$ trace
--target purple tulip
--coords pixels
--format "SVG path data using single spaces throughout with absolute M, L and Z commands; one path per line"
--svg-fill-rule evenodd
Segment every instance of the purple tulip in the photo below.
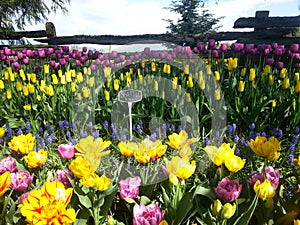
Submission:
M 61 182 L 66 186 L 71 186 L 71 184 L 69 180 L 69 177 L 72 178 L 74 177 L 73 173 L 69 170 L 66 168 L 65 168 L 61 170 L 57 170 L 56 173 L 57 180 Z
M 248 183 L 252 186 L 254 185 L 257 180 L 259 180 L 261 184 L 262 182 L 263 184 L 264 179 L 264 175 L 262 173 L 252 172 L 252 174 L 253 174 L 251 178 L 248 179 Z
M 297 63 L 293 66 L 296 68 L 300 68 L 300 63 Z
M 299 44 L 294 43 L 293 45 L 292 43 L 290 49 L 292 53 L 298 53 L 299 51 Z
M 126 56 L 125 58 L 125 55 L 120 55 L 119 58 L 121 62 L 125 60 Z
M 7 47 L 4 47 L 4 54 L 7 56 L 11 56 L 12 54 L 12 50 Z
M 69 46 L 62 46 L 63 53 L 64 52 L 69 52 Z
M 33 180 L 34 176 L 33 172 L 31 175 L 28 171 L 17 171 L 19 172 L 12 173 L 10 174 L 11 184 L 11 188 L 17 191 L 25 191 L 31 183 Z
M 271 47 L 274 49 L 278 48 L 278 43 L 273 43 L 272 42 Z
M 85 52 L 83 53 L 87 52 L 87 47 L 83 47 L 82 50 L 82 52 Z
M 61 159 L 70 159 L 74 157 L 76 151 L 74 146 L 69 144 L 61 144 L 59 145 L 57 150 L 59 155 Z
M 46 56 L 45 50 L 43 49 L 38 49 L 37 51 L 39 58 L 44 59 Z
M 147 55 L 151 54 L 150 53 L 150 49 L 151 48 L 148 47 L 144 48 L 144 53 Z
M 22 204 L 23 200 L 27 198 L 30 193 L 30 191 L 23 193 L 22 195 L 18 197 L 18 204 Z
M 23 59 L 24 55 L 22 52 L 17 52 L 17 58 L 19 59 Z
M 221 52 L 226 52 L 227 50 L 227 44 L 222 43 L 220 46 L 220 48 L 219 48 Z
M 129 177 L 119 182 L 120 194 L 121 199 L 128 198 L 132 198 L 132 199 L 136 198 L 139 194 L 139 186 L 141 185 L 141 181 L 140 177 L 137 176 L 133 178 L 131 177 Z
M 59 61 L 60 65 L 62 66 L 66 65 L 66 59 L 64 58 L 60 58 Z
M 198 47 L 199 52 L 204 53 L 206 49 L 205 45 L 201 42 L 200 41 L 197 45 L 197 49 Z
M 118 53 L 116 51 L 112 51 L 110 54 L 110 55 L 112 58 L 116 58 Z
M 284 67 L 284 63 L 282 62 L 277 62 L 276 67 L 279 71 L 280 70 Z
M 49 64 L 51 67 L 55 67 L 56 62 L 54 61 L 56 60 L 50 60 Z
M 219 182 L 218 186 L 214 189 L 217 196 L 222 199 L 228 202 L 236 200 L 240 195 L 242 189 L 242 185 L 237 182 L 238 181 L 231 180 L 227 177 L 225 177 Z
M 97 68 L 98 67 L 94 64 L 91 64 L 90 67 L 91 71 L 95 71 Z
M 232 43 L 231 48 L 234 52 L 242 52 L 240 51 L 244 50 L 244 44 L 240 43 Z
M 284 48 L 279 47 L 274 50 L 274 54 L 277 56 L 279 56 L 283 55 L 285 51 Z
M 14 64 L 12 64 L 15 69 L 15 70 L 19 71 L 20 70 L 20 66 L 18 62 L 16 61 L 14 62 L 12 63 Z
M 208 49 L 215 49 L 216 47 L 216 43 L 214 39 L 209 39 L 208 42 Z
M 133 225 L 158 225 L 163 219 L 165 212 L 165 210 L 162 210 L 162 212 L 156 203 L 153 203 L 147 207 L 142 203 L 139 204 L 141 205 L 136 204 L 133 208 Z
M 269 65 L 273 65 L 273 64 L 275 60 L 272 58 L 267 58 L 265 61 L 266 64 Z
M 277 189 L 277 188 L 279 184 L 279 176 L 280 178 L 279 170 L 277 169 L 275 169 L 271 166 L 269 166 L 265 168 L 266 179 L 268 179 L 272 184 L 275 189 Z
M 8 156 L 7 157 L 2 159 L 0 162 L 0 174 L 2 174 L 7 171 L 13 172 L 17 171 L 16 164 L 15 160 L 12 157 Z

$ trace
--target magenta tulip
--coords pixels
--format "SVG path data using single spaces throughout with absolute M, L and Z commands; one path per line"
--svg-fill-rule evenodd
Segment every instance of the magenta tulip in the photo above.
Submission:
M 18 172 L 10 174 L 11 184 L 11 188 L 17 191 L 25 191 L 31 183 L 33 181 L 34 175 L 35 174 L 31 174 L 27 171 L 18 171 Z
M 227 177 L 224 177 L 219 183 L 215 190 L 216 195 L 221 199 L 222 199 L 228 202 L 236 200 L 240 195 L 242 189 L 242 185 L 237 182 L 238 181 L 231 180 Z
M 73 173 L 69 170 L 66 168 L 65 168 L 61 170 L 57 170 L 56 173 L 57 180 L 61 182 L 66 186 L 71 186 L 71 184 L 69 180 L 69 177 L 72 178 L 74 177 Z
M 65 159 L 70 159 L 74 157 L 75 153 L 75 151 L 76 151 L 74 146 L 72 145 L 66 144 L 63 144 L 59 145 L 57 150 L 60 157 L 60 158 Z
M 14 159 L 12 157 L 8 156 L 4 158 L 0 161 L 0 174 L 2 174 L 7 171 L 13 172 L 17 171 L 16 163 Z
M 140 177 L 137 176 L 133 178 L 131 177 L 129 177 L 119 182 L 120 194 L 121 199 L 128 198 L 136 198 L 139 194 L 139 186 L 141 185 L 141 181 Z
M 140 203 L 140 205 L 136 204 L 133 208 L 133 225 L 158 225 L 163 219 L 165 212 L 165 210 L 162 210 L 162 212 L 156 203 L 153 203 L 147 207 L 144 204 Z
M 279 184 L 279 176 L 280 178 L 279 170 L 277 169 L 275 169 L 271 166 L 269 166 L 265 168 L 265 171 L 266 177 L 272 184 L 275 189 L 277 189 L 277 188 Z

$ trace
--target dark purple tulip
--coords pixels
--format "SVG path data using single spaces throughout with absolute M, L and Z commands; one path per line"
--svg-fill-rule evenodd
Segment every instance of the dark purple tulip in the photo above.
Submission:
M 55 50 L 59 49 L 59 46 L 55 45 L 53 47 L 54 51 Z
M 87 52 L 87 47 L 83 47 L 82 50 L 82 52 L 85 52 L 83 53 Z
M 141 53 L 136 53 L 138 54 L 135 54 L 134 58 L 135 60 L 139 60 L 141 57 Z
M 70 59 L 69 55 L 64 55 L 64 57 L 63 58 L 67 61 L 69 61 L 69 57 Z
M 94 54 L 92 50 L 89 50 L 88 52 L 88 56 L 91 57 L 93 57 L 93 53 Z
M 104 66 L 107 67 L 110 65 L 110 61 L 107 59 L 105 60 L 104 61 Z
M 269 65 L 273 65 L 273 64 L 275 60 L 272 58 L 267 58 L 265 61 L 266 64 Z
M 193 50 L 194 53 L 198 53 L 198 48 L 196 47 L 194 47 Z
M 166 57 L 166 54 L 168 53 L 165 52 L 161 52 L 160 54 L 160 58 L 163 59 L 167 58 Z
M 101 54 L 97 57 L 102 61 L 104 60 L 104 55 Z
M 201 42 L 200 41 L 197 45 L 197 47 L 200 53 L 204 53 L 206 49 L 205 45 Z
M 149 71 L 149 69 L 147 67 L 144 69 L 145 73 L 148 73 Z
M 125 65 L 128 66 L 132 64 L 132 62 L 129 58 L 127 61 L 126 59 Z
M 219 52 L 216 50 L 214 50 L 213 49 L 212 54 L 214 58 L 218 58 L 219 56 Z
M 173 60 L 172 55 L 171 54 L 167 54 L 166 59 L 169 61 Z
M 57 69 L 61 68 L 60 67 L 60 63 L 55 63 L 55 64 L 54 68 Z
M 62 58 L 62 54 L 60 53 L 56 53 L 56 58 L 59 58 L 57 59 Z
M 237 52 L 241 52 L 244 48 L 244 44 L 240 43 L 232 43 L 231 48 L 233 51 Z
M 296 68 L 300 68 L 300 63 L 297 63 L 293 66 Z
M 29 59 L 27 58 L 23 58 L 22 60 L 23 64 L 28 65 L 29 63 Z
M 134 60 L 134 56 L 131 55 L 129 58 L 132 62 Z
M 300 59 L 300 54 L 298 53 L 293 53 L 292 58 L 297 60 Z
M 34 72 L 37 73 L 42 69 L 38 66 L 35 66 L 34 68 Z
M 47 51 L 47 55 L 50 55 L 54 53 L 54 49 L 52 48 L 48 48 Z
M 63 53 L 64 52 L 66 52 L 64 53 L 69 52 L 69 46 L 62 46 Z
M 101 53 L 99 51 L 95 51 L 94 53 L 95 57 L 98 57 Z
M 277 47 L 274 51 L 274 53 L 276 56 L 280 56 L 283 55 L 284 51 L 284 49 L 278 47 L 278 49 Z
M 85 56 L 80 57 L 79 59 L 82 64 L 86 62 L 88 60 L 88 56 L 85 55 Z
M 76 51 L 76 58 L 81 58 L 82 56 L 82 52 L 80 51 Z
M 209 39 L 208 42 L 208 49 L 215 49 L 216 47 L 216 43 L 214 39 Z
M 115 68 L 115 65 L 112 61 L 112 64 L 111 62 L 109 67 L 113 69 Z
M 159 58 L 159 53 L 157 51 L 153 50 L 151 50 L 151 55 L 155 58 Z
M 284 67 L 284 63 L 282 62 L 277 62 L 276 67 L 279 71 L 280 70 Z

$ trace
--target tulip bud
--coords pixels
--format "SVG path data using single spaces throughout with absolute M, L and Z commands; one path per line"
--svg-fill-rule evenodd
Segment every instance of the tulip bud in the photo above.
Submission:
M 236 205 L 235 202 L 232 206 L 230 203 L 226 203 L 223 207 L 221 213 L 221 218 L 226 219 L 230 219 L 235 213 L 236 209 Z
M 190 65 L 186 64 L 184 66 L 184 74 L 189 74 L 189 66 Z
M 187 85 L 189 88 L 193 88 L 193 78 L 190 76 L 189 76 L 187 81 Z
M 241 76 L 245 76 L 247 70 L 244 66 L 244 68 L 242 68 L 241 72 Z
M 108 101 L 110 100 L 110 92 L 106 90 L 105 91 L 104 95 L 105 93 L 105 100 Z
M 283 89 L 288 89 L 290 85 L 289 78 L 285 77 L 283 81 L 283 85 L 282 83 Z
M 6 93 L 7 99 L 11 99 L 12 98 L 12 94 L 11 90 L 7 90 Z
M 218 198 L 217 201 L 216 199 L 212 205 L 211 204 L 211 209 L 214 216 L 218 217 L 221 211 L 223 206 L 222 205 L 222 204 Z
M 287 69 L 286 68 L 282 68 L 280 72 L 280 78 L 285 78 L 287 71 Z
M 250 71 L 249 77 L 249 81 L 254 81 L 256 75 L 255 72 L 255 68 L 251 68 Z
M 245 84 L 245 82 L 243 81 L 239 81 L 238 91 L 240 92 L 244 92 Z
M 271 87 L 274 83 L 274 76 L 270 74 L 269 77 L 269 84 Z

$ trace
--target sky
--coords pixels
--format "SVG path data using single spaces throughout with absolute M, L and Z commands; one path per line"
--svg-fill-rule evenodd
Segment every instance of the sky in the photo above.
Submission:
M 68 7 L 69 13 L 65 15 L 59 11 L 55 14 L 50 14 L 47 19 L 55 24 L 57 36 L 76 35 L 106 35 L 104 34 L 119 35 L 150 34 L 156 34 L 165 33 L 167 24 L 163 19 L 172 19 L 176 21 L 177 15 L 164 8 L 170 6 L 172 0 L 72 0 Z M 300 6 L 300 0 L 218 0 L 218 4 L 215 0 L 208 0 L 207 9 L 217 17 L 225 16 L 220 23 L 222 26 L 218 31 L 242 31 L 233 28 L 234 21 L 240 17 L 254 17 L 256 10 L 270 10 L 269 16 L 295 16 L 300 15 L 299 4 Z M 43 24 L 32 25 L 27 26 L 26 30 L 36 30 L 45 29 Z

